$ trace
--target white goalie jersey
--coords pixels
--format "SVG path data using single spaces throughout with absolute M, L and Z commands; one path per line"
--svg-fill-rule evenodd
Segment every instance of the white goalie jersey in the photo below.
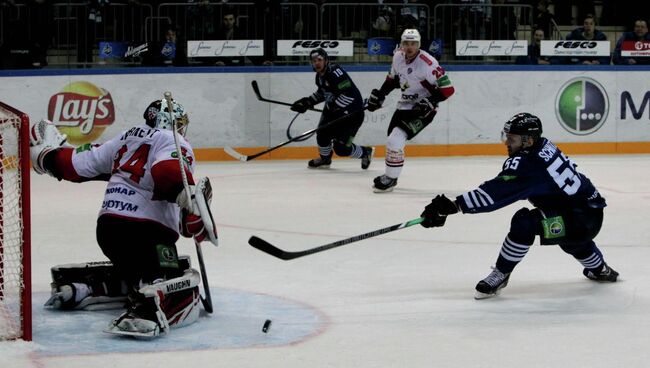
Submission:
M 424 98 L 431 96 L 430 90 L 438 86 L 438 79 L 444 76 L 445 72 L 436 59 L 422 49 L 412 62 L 407 63 L 404 52 L 398 49 L 394 54 L 390 72 L 388 77 L 393 79 L 398 78 L 400 84 L 401 96 L 397 105 L 397 109 L 402 110 L 410 110 L 419 101 Z
M 100 146 L 87 145 L 78 147 L 72 154 L 72 167 L 78 176 L 92 178 L 110 175 L 103 202 L 99 214 L 108 214 L 123 217 L 155 221 L 178 233 L 179 207 L 168 194 L 179 189 L 169 187 L 171 177 L 181 175 L 172 131 L 156 129 L 143 124 L 125 131 Z M 183 137 L 179 135 L 181 150 L 190 172 L 194 172 L 194 156 L 192 148 Z

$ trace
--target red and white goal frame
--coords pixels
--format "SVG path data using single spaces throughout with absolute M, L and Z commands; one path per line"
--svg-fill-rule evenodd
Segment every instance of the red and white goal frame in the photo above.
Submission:
M 0 101 L 0 340 L 17 339 L 32 340 L 31 285 L 30 188 L 29 121 L 28 115 Z

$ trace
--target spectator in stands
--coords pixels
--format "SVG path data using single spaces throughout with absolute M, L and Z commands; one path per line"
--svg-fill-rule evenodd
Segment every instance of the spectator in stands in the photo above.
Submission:
M 487 29 L 489 31 L 488 38 L 494 40 L 514 40 L 517 26 L 517 19 L 512 6 L 500 6 L 505 4 L 505 0 L 492 0 L 492 4 L 497 6 L 491 6 L 488 18 L 486 19 Z
M 646 65 L 650 64 L 650 56 L 642 57 L 621 57 L 621 50 L 623 42 L 628 41 L 635 42 L 640 41 L 644 41 L 650 44 L 650 34 L 648 31 L 648 26 L 646 21 L 642 19 L 637 19 L 634 24 L 634 30 L 631 32 L 626 32 L 621 36 L 617 42 L 613 56 L 613 60 L 614 64 L 637 65 L 637 64 Z
M 220 28 L 212 39 L 221 40 L 234 40 L 245 39 L 245 36 L 240 31 L 236 24 L 237 18 L 234 9 L 231 7 L 226 7 L 222 14 L 222 23 Z M 245 61 L 244 57 L 221 57 L 216 59 L 213 65 L 220 66 L 243 66 Z
M 551 59 L 547 56 L 541 56 L 541 42 L 545 37 L 543 29 L 536 29 L 533 34 L 533 40 L 532 44 L 528 46 L 527 56 L 521 56 L 517 57 L 516 62 L 518 64 L 547 65 L 551 64 Z
M 373 32 L 373 36 L 380 37 L 393 37 L 395 34 L 395 25 L 393 20 L 395 16 L 393 9 L 389 6 L 382 6 L 379 10 L 378 16 L 375 19 L 371 27 L 377 32 Z
M 149 42 L 149 51 L 144 55 L 143 62 L 144 65 L 164 66 L 183 66 L 187 65 L 187 61 L 186 42 L 179 41 L 177 28 L 173 25 L 168 25 L 165 29 L 163 41 L 157 41 Z
M 554 27 L 553 28 L 554 19 L 554 15 L 549 11 L 548 6 L 548 0 L 540 0 L 537 5 L 537 15 L 535 18 L 534 29 L 539 29 L 543 30 L 544 34 L 550 39 L 552 38 Z
M 576 40 L 599 41 L 606 41 L 607 39 L 606 35 L 601 31 L 596 28 L 595 19 L 593 15 L 589 14 L 584 18 L 583 27 L 575 28 L 566 38 L 566 40 Z M 600 64 L 604 64 L 606 65 L 610 63 L 610 56 L 582 56 L 580 57 L 567 57 L 563 58 L 565 63 L 574 64 L 596 65 Z

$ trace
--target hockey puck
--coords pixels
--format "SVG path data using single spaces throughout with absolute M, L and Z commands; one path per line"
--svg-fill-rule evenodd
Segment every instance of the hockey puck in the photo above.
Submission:
M 267 333 L 270 328 L 272 321 L 267 319 L 264 324 L 262 328 L 262 332 Z

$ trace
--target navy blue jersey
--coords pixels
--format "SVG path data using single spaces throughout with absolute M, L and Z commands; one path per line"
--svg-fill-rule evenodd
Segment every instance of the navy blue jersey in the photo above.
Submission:
M 505 161 L 502 170 L 497 177 L 483 183 L 477 188 L 457 197 L 457 201 L 463 213 L 473 213 L 490 212 L 511 204 L 518 200 L 528 199 L 534 206 L 542 210 L 559 210 L 580 207 L 605 207 L 605 202 L 589 179 L 584 175 L 577 171 L 576 166 L 557 146 L 543 137 L 539 143 L 530 148 L 524 149 Z
M 325 113 L 337 111 L 342 111 L 338 114 L 344 115 L 362 109 L 363 105 L 362 95 L 350 77 L 339 65 L 330 63 L 327 66 L 325 74 L 321 76 L 319 73 L 316 73 L 315 82 L 318 88 L 318 90 L 312 94 L 311 98 L 317 103 L 325 100 Z

